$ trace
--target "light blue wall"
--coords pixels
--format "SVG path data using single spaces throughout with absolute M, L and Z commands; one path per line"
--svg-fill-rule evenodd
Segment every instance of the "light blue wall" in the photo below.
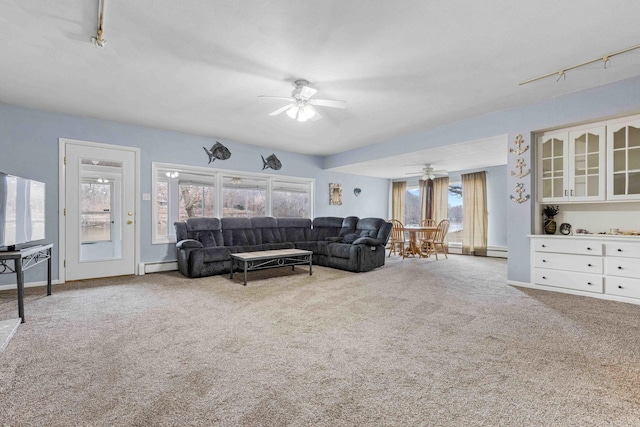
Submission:
M 153 161 L 207 167 L 208 158 L 201 147 L 209 148 L 216 142 L 215 138 L 205 137 L 96 119 L 42 111 L 0 104 L 0 171 L 47 182 L 46 204 L 47 216 L 46 243 L 55 243 L 53 270 L 54 279 L 58 278 L 58 179 L 59 167 L 58 162 L 59 138 L 65 138 L 140 148 L 141 153 L 140 172 L 141 193 L 151 193 L 151 165 Z M 282 151 L 275 151 L 283 166 L 281 170 L 275 171 L 269 169 L 264 172 L 279 175 L 316 178 L 315 216 L 369 216 L 386 217 L 388 209 L 388 180 L 335 173 L 323 170 L 323 158 Z M 273 150 L 217 138 L 233 152 L 231 158 L 225 161 L 215 161 L 215 168 L 262 173 L 262 161 L 260 155 L 268 156 Z M 141 262 L 148 262 L 175 259 L 175 245 L 151 245 L 151 201 L 140 201 L 142 225 L 141 232 Z M 342 183 L 345 189 L 343 206 L 328 206 L 328 186 L 330 182 Z M 43 280 L 40 272 L 28 273 L 27 281 Z M 354 186 L 362 188 L 362 195 L 356 199 L 352 192 Z M 15 283 L 15 278 L 3 277 L 1 283 Z
M 427 148 L 469 141 L 493 136 L 507 134 L 510 147 L 518 134 L 523 135 L 526 145 L 530 145 L 533 132 L 545 129 L 556 128 L 618 116 L 630 115 L 640 112 L 640 76 L 622 81 L 563 96 L 513 109 L 496 112 L 414 133 L 373 145 L 356 149 L 326 157 L 324 165 L 328 168 L 341 166 L 398 154 L 409 153 Z M 530 274 L 529 243 L 527 236 L 533 229 L 533 221 L 539 219 L 539 213 L 534 213 L 532 200 L 519 204 L 511 201 L 507 202 L 507 238 L 509 250 L 508 279 L 512 281 L 528 282 Z M 535 191 L 533 187 L 534 177 L 533 173 L 523 179 L 507 176 L 507 190 L 504 196 L 507 201 L 510 194 L 515 196 L 514 188 L 517 182 L 523 183 L 527 193 L 534 199 Z M 533 146 L 522 156 L 527 164 L 534 168 L 532 160 Z M 510 154 L 508 158 L 508 171 L 515 170 L 515 163 L 517 156 Z M 544 81 L 533 84 L 562 84 Z

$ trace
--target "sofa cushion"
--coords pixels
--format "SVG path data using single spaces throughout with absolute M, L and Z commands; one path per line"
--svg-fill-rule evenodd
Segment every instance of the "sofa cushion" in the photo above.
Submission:
M 255 236 L 257 244 L 274 243 L 282 243 L 283 241 L 276 219 L 272 217 L 256 217 L 250 219 Z
M 224 246 L 224 242 L 221 230 L 221 224 L 220 219 L 216 218 L 199 217 L 197 218 L 188 218 L 183 222 L 175 222 L 174 225 L 176 229 L 176 237 L 177 241 L 189 239 L 200 241 L 205 247 Z
M 328 254 L 330 257 L 345 258 L 349 259 L 352 255 L 355 255 L 357 250 L 360 250 L 360 248 L 351 244 L 341 243 L 332 243 L 328 245 Z
M 305 218 L 278 218 L 277 223 L 281 237 L 283 242 L 299 242 L 311 240 L 311 229 L 312 223 L 311 219 Z
M 227 217 L 221 219 L 222 233 L 225 246 L 250 246 L 258 244 L 250 219 L 246 218 Z
M 349 233 L 351 234 L 347 234 L 342 238 L 341 243 L 350 244 L 354 243 L 355 241 L 361 237 L 359 234 L 353 233 Z
M 226 261 L 230 260 L 230 256 L 231 252 L 227 247 L 211 247 L 203 249 L 204 253 L 204 262 L 206 263 L 211 262 Z

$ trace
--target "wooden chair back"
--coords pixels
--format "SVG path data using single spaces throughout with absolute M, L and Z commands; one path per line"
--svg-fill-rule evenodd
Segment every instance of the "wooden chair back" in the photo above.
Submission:
M 405 242 L 404 230 L 404 226 L 401 221 L 394 219 L 389 220 L 389 221 L 393 226 L 390 238 L 390 240 L 397 242 Z
M 422 220 L 421 220 L 419 225 L 422 226 L 429 226 L 429 227 L 437 225 L 435 220 L 433 219 L 424 219 Z
M 448 232 L 450 221 L 446 219 L 442 219 L 438 225 L 438 228 L 435 234 L 434 238 L 434 242 L 439 243 L 444 243 L 445 241 L 446 235 Z

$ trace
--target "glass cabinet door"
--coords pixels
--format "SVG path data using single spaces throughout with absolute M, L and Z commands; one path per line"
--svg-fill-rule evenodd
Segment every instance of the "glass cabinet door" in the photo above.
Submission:
M 565 183 L 566 176 L 565 169 L 565 157 L 567 153 L 567 133 L 560 133 L 540 136 L 538 140 L 539 160 L 539 168 L 538 170 L 540 179 L 541 201 L 545 202 L 565 200 L 568 194 Z
M 584 200 L 604 200 L 605 196 L 605 176 L 604 172 L 605 162 L 605 128 L 604 126 L 595 128 L 571 132 L 569 137 L 570 145 L 569 195 L 570 199 L 577 201 Z
M 629 122 L 608 126 L 608 199 L 636 199 L 640 198 L 640 120 L 637 120 Z

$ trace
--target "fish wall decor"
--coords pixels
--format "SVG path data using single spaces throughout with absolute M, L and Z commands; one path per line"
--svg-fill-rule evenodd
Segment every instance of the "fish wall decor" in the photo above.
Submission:
M 220 143 L 221 142 L 216 141 L 209 151 L 205 146 L 203 148 L 209 157 L 209 164 L 210 164 L 217 159 L 221 160 L 225 160 L 231 158 L 231 153 L 227 147 Z
M 266 159 L 261 155 L 263 163 L 263 167 L 262 170 L 269 168 L 275 170 L 279 170 L 282 168 L 282 164 L 275 154 L 271 154 L 271 155 L 266 158 Z

